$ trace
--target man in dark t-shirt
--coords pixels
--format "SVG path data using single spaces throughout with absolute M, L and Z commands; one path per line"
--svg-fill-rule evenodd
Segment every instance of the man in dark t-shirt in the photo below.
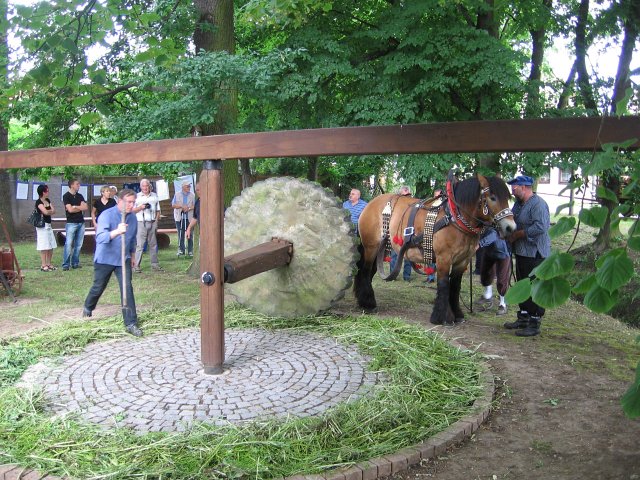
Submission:
M 82 194 L 78 193 L 80 186 L 80 182 L 74 178 L 68 181 L 69 191 L 63 195 L 63 202 L 65 209 L 67 222 L 65 228 L 66 238 L 63 253 L 63 258 L 62 269 L 67 272 L 71 266 L 72 269 L 81 268 L 79 255 L 83 243 L 85 230 L 84 217 L 84 212 L 89 209 Z

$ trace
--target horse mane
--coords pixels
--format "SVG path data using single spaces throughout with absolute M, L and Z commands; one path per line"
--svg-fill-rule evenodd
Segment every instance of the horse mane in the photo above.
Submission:
M 469 208 L 474 208 L 477 204 L 481 189 L 479 179 L 475 175 L 457 183 L 454 187 L 454 194 L 456 202 L 461 206 Z M 486 176 L 489 183 L 490 191 L 497 196 L 500 201 L 507 201 L 510 197 L 510 192 L 506 184 L 501 178 L 494 176 Z

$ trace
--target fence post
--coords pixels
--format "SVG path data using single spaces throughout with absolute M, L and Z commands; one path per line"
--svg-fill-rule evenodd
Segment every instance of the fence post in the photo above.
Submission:
M 203 364 L 205 374 L 219 374 L 223 372 L 224 353 L 224 293 L 223 286 L 224 244 L 224 213 L 222 167 L 222 160 L 206 160 L 204 164 L 200 181 L 200 258 L 201 276 L 200 293 L 201 315 L 201 360 Z

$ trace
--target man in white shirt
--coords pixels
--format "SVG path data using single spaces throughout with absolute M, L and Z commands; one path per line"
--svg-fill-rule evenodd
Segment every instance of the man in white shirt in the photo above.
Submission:
M 135 205 L 132 211 L 136 214 L 138 226 L 136 240 L 135 267 L 134 272 L 141 273 L 141 261 L 145 244 L 146 242 L 148 251 L 150 255 L 152 270 L 159 271 L 163 270 L 158 263 L 157 246 L 157 238 L 156 234 L 160 215 L 160 203 L 156 194 L 151 191 L 151 183 L 146 179 L 142 179 L 140 183 L 141 190 L 136 197 Z

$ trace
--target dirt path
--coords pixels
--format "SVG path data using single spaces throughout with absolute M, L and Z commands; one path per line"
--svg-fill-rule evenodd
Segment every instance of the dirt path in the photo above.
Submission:
M 628 381 L 616 379 L 608 366 L 621 363 L 622 352 L 599 337 L 608 329 L 621 330 L 624 335 L 633 336 L 638 332 L 627 331 L 614 319 L 604 326 L 601 320 L 575 320 L 571 310 L 558 309 L 547 314 L 541 337 L 521 339 L 501 327 L 504 317 L 496 317 L 493 312 L 469 315 L 467 323 L 452 329 L 434 328 L 439 332 L 486 356 L 496 379 L 498 394 L 492 415 L 474 436 L 437 459 L 393 477 L 397 480 L 420 479 L 458 480 L 463 479 L 559 479 L 613 479 L 640 480 L 640 421 L 627 419 L 620 408 L 619 399 L 628 386 Z M 378 315 L 400 317 L 432 329 L 427 320 L 430 307 L 429 301 L 414 307 L 425 287 L 416 283 L 400 290 L 397 285 L 380 295 Z M 0 306 L 0 339 L 71 318 L 80 320 L 80 308 L 61 312 L 54 318 L 38 319 L 26 324 L 11 320 L 11 307 L 6 304 Z M 336 308 L 337 313 L 360 314 L 349 294 Z M 113 305 L 96 312 L 98 317 L 116 314 L 119 306 Z M 626 363 L 626 376 L 631 378 L 631 367 Z
M 621 351 L 598 340 L 598 329 L 611 328 L 633 336 L 638 335 L 609 318 L 610 326 L 603 326 L 600 320 L 592 324 L 587 323 L 581 331 L 572 332 L 574 319 L 564 319 L 572 309 L 547 312 L 540 337 L 521 339 L 502 327 L 506 318 L 496 316 L 494 312 L 467 315 L 467 322 L 455 328 L 434 327 L 427 321 L 430 305 L 411 308 L 390 306 L 388 296 L 379 301 L 378 315 L 399 316 L 439 332 L 472 350 L 476 350 L 486 357 L 496 380 L 497 396 L 494 409 L 489 419 L 472 437 L 435 460 L 391 477 L 395 480 L 420 479 L 454 480 L 465 479 L 551 479 L 558 480 L 581 479 L 640 479 L 640 420 L 628 420 L 622 412 L 619 401 L 630 382 L 616 380 L 604 363 L 620 361 Z M 357 313 L 348 300 L 341 303 L 343 313 Z M 596 355 L 595 363 L 583 364 L 583 359 Z

